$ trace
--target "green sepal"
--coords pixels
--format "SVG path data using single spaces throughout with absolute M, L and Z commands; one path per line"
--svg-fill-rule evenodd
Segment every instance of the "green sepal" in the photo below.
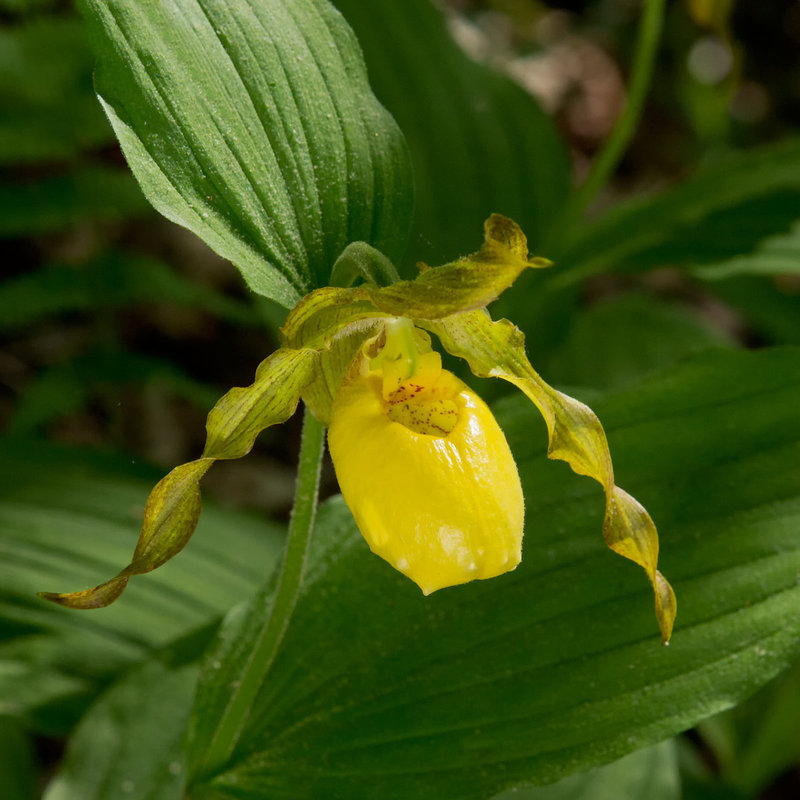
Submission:
M 551 266 L 547 259 L 528 258 L 527 239 L 515 222 L 498 214 L 492 214 L 484 225 L 484 244 L 477 252 L 451 263 L 436 267 L 421 266 L 423 272 L 413 281 L 401 281 L 385 287 L 369 284 L 353 288 L 325 287 L 310 293 L 299 302 L 288 316 L 281 332 L 284 345 L 290 347 L 325 348 L 343 330 L 365 319 L 390 316 L 419 320 L 440 319 L 460 312 L 482 308 L 494 300 L 511 285 L 525 269 Z M 364 247 L 343 253 L 342 258 L 348 260 L 357 256 L 366 258 Z M 362 274 L 370 274 L 370 267 L 365 265 Z
M 318 353 L 309 349 L 293 350 L 282 347 L 262 362 L 257 369 L 254 383 L 245 388 L 235 387 L 228 391 L 209 413 L 206 426 L 207 438 L 203 456 L 212 459 L 236 459 L 248 454 L 261 431 L 270 426 L 284 422 L 294 413 L 301 393 L 312 379 Z
M 152 491 L 146 504 L 141 532 L 131 562 L 118 575 L 103 583 L 90 589 L 68 593 L 40 592 L 40 597 L 70 608 L 88 609 L 105 607 L 118 598 L 127 585 L 129 577 L 152 571 L 180 552 L 192 536 L 200 516 L 201 504 L 199 481 L 214 461 L 203 458 L 177 467 L 161 480 Z
M 176 555 L 188 542 L 195 530 L 201 511 L 200 481 L 215 460 L 238 458 L 250 451 L 258 434 L 267 427 L 285 421 L 296 409 L 301 394 L 313 376 L 317 355 L 312 349 L 295 350 L 279 349 L 259 365 L 254 383 L 247 388 L 234 388 L 221 398 L 209 414 L 207 424 L 207 443 L 202 458 L 176 467 L 155 486 L 147 501 L 141 533 L 131 562 L 115 577 L 91 589 L 68 593 L 39 593 L 43 598 L 71 608 L 84 609 L 104 607 L 116 600 L 125 588 L 130 577 L 152 571 Z
M 421 274 L 413 281 L 403 281 L 381 289 L 364 289 L 378 310 L 397 316 L 404 316 L 416 320 L 439 319 L 461 312 L 484 307 L 495 300 L 528 268 L 541 268 L 551 266 L 552 262 L 542 258 L 529 258 L 527 239 L 517 224 L 500 214 L 493 214 L 484 222 L 484 244 L 477 252 L 442 266 L 432 268 L 421 264 Z
M 576 473 L 593 478 L 601 484 L 607 497 L 603 533 L 607 545 L 613 550 L 643 567 L 654 588 L 656 615 L 664 643 L 669 642 L 677 609 L 675 595 L 670 585 L 657 569 L 658 537 L 654 523 L 645 509 L 630 495 L 615 484 L 611 458 L 604 431 L 594 412 L 582 403 L 554 389 L 542 380 L 528 361 L 524 347 L 524 334 L 507 320 L 493 321 L 485 309 L 455 315 L 439 321 L 422 323 L 424 327 L 438 336 L 446 351 L 467 361 L 473 373 L 480 377 L 497 377 L 514 384 L 536 405 L 545 420 L 549 435 L 548 457 L 566 461 Z

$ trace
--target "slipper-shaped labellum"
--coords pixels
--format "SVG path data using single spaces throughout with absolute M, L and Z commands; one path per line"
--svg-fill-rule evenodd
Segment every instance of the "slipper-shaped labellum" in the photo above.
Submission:
M 516 465 L 505 438 L 487 405 L 465 384 L 442 367 L 439 353 L 430 352 L 415 356 L 412 370 L 405 359 L 387 360 L 372 370 L 366 357 L 358 359 L 337 393 L 331 415 L 329 445 L 340 488 L 361 532 L 373 551 L 417 583 L 426 595 L 440 588 L 499 575 L 513 569 L 520 563 L 524 512 L 524 501 Z

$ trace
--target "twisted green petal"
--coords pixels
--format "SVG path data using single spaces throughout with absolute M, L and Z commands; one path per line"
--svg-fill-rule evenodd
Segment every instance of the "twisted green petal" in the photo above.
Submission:
M 104 607 L 116 600 L 125 588 L 130 577 L 152 571 L 180 552 L 194 533 L 201 512 L 200 480 L 216 460 L 237 458 L 249 452 L 258 434 L 265 428 L 284 421 L 294 412 L 302 391 L 311 379 L 317 355 L 313 350 L 293 350 L 279 349 L 259 366 L 254 384 L 246 388 L 234 388 L 221 398 L 209 414 L 207 424 L 207 444 L 202 458 L 176 467 L 155 486 L 147 501 L 142 528 L 131 562 L 115 577 L 91 589 L 67 593 L 41 592 L 41 597 L 67 607 L 83 609 Z
M 547 385 L 532 367 L 525 354 L 523 334 L 507 320 L 493 321 L 485 309 L 454 315 L 446 319 L 422 324 L 438 336 L 448 353 L 466 359 L 473 373 L 480 377 L 496 377 L 510 382 L 523 391 L 542 413 L 549 432 L 548 457 L 567 462 L 575 472 L 596 479 L 602 486 L 607 497 L 603 533 L 607 545 L 613 550 L 643 567 L 654 588 L 656 615 L 664 643 L 669 642 L 676 613 L 676 598 L 670 585 L 657 569 L 658 537 L 654 523 L 641 504 L 615 484 L 611 459 L 604 431 L 595 414 L 585 405 Z

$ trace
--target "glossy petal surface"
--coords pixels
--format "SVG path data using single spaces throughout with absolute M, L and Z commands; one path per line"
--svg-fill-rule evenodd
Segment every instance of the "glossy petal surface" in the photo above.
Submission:
M 520 561 L 524 511 L 524 502 L 516 466 L 504 436 L 487 406 L 471 389 L 445 370 L 423 368 L 398 396 L 397 389 L 385 400 L 384 374 L 380 369 L 347 378 L 340 389 L 333 407 L 328 441 L 342 492 L 370 549 L 417 583 L 424 593 L 474 580 L 494 577 L 515 568 Z M 431 399 L 433 431 L 444 404 L 457 408 L 457 421 L 446 435 L 423 434 L 389 418 L 418 420 L 429 417 L 426 399 L 414 407 L 414 380 L 423 387 L 415 394 Z M 401 407 L 391 401 L 402 396 Z M 440 362 L 437 353 L 426 355 Z

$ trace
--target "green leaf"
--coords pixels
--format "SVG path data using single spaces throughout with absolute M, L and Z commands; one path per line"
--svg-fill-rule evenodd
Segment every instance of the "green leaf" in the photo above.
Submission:
M 65 363 L 43 368 L 35 376 L 19 393 L 5 431 L 9 436 L 29 436 L 40 432 L 49 424 L 86 407 L 98 396 L 108 399 L 109 393 L 116 392 L 121 399 L 127 387 L 138 384 L 164 387 L 174 395 L 192 402 L 204 410 L 214 405 L 218 392 L 212 388 L 191 378 L 173 362 L 121 350 L 107 350 L 99 349 Z
M 713 263 L 697 268 L 694 272 L 700 279 L 717 280 L 737 275 L 755 274 L 764 275 L 797 275 L 800 271 L 800 220 L 795 220 L 788 231 L 769 236 L 760 241 L 752 252 L 735 256 L 729 260 Z M 795 202 L 786 210 L 800 214 L 800 206 Z
M 92 58 L 80 20 L 68 18 L 43 17 L 18 26 L 0 29 L 0 96 L 4 97 L 0 111 L 0 164 L 9 164 L 73 158 L 82 151 L 113 141 L 113 133 L 97 103 L 92 84 Z
M 731 155 L 710 165 L 688 180 L 653 197 L 620 205 L 587 229 L 583 235 L 557 259 L 560 269 L 569 273 L 555 280 L 561 282 L 571 282 L 599 272 L 642 271 L 667 266 L 695 267 L 720 263 L 722 270 L 727 259 L 757 250 L 769 238 L 788 233 L 800 214 L 800 139 L 795 138 L 750 151 Z
M 59 0 L 0 0 L 0 9 L 4 10 L 11 13 L 19 13 L 19 14 L 39 11 L 47 9 L 48 10 L 57 4 Z
M 243 303 L 185 277 L 169 266 L 159 261 L 123 252 L 108 252 L 79 267 L 63 264 L 54 264 L 0 283 L 0 305 L 4 310 L 0 323 L 0 330 L 12 330 L 36 323 L 58 314 L 127 307 L 140 304 L 168 303 L 204 309 L 225 320 L 242 325 L 258 325 L 259 317 L 256 311 Z
M 411 175 L 405 144 L 396 125 L 370 92 L 357 42 L 341 16 L 324 0 L 298 0 L 289 4 L 275 0 L 176 0 L 170 3 L 142 3 L 135 0 L 83 0 L 91 40 L 98 58 L 95 84 L 130 165 L 148 198 L 163 215 L 194 232 L 238 267 L 253 290 L 291 306 L 313 287 L 326 284 L 334 261 L 349 242 L 362 239 L 396 260 L 404 249 L 411 216 Z
M 423 598 L 413 585 L 367 551 L 340 499 L 330 501 L 314 532 L 324 540 L 325 552 L 307 578 L 288 632 L 228 769 L 193 788 L 198 798 L 324 797 L 371 798 L 482 798 L 523 782 L 543 783 L 593 767 L 670 736 L 743 699 L 794 659 L 800 650 L 800 543 L 796 535 L 800 514 L 800 418 L 800 350 L 762 352 L 715 351 L 698 356 L 638 386 L 606 397 L 599 407 L 614 452 L 617 476 L 647 504 L 662 529 L 663 561 L 683 601 L 672 646 L 664 650 L 652 634 L 649 588 L 639 575 L 608 555 L 595 535 L 604 511 L 599 488 L 544 459 L 546 433 L 527 401 L 512 399 L 497 410 L 519 464 L 527 501 L 527 533 L 522 566 L 506 577 L 472 583 Z
M 515 788 L 496 796 L 491 800 L 645 800 L 680 800 L 681 792 L 675 741 L 669 740 L 654 747 L 637 750 L 619 760 L 585 773 L 572 775 L 548 786 Z
M 731 741 L 729 749 L 722 751 L 711 742 L 725 784 L 735 787 L 743 796 L 759 796 L 778 776 L 800 760 L 800 744 L 797 740 L 797 721 L 800 716 L 800 661 L 788 671 L 759 692 L 746 703 L 708 722 L 723 726 L 730 734 Z
M 0 237 L 25 236 L 59 231 L 85 222 L 112 221 L 148 214 L 149 209 L 137 185 L 128 174 L 120 170 L 103 167 L 81 167 L 68 172 L 39 179 L 5 181 L 0 184 Z
M 0 787 L 2 787 L 4 800 L 33 800 L 37 797 L 32 744 L 22 728 L 11 719 L 3 717 L 0 713 Z
M 375 92 L 398 122 L 410 146 L 417 188 L 412 258 L 442 264 L 464 254 L 483 220 L 494 211 L 516 219 L 534 245 L 540 242 L 568 193 L 570 166 L 565 147 L 552 120 L 540 108 L 535 99 L 506 76 L 467 57 L 448 32 L 444 15 L 428 0 L 382 0 L 366 4 L 361 0 L 334 0 L 353 27 L 361 43 Z
M 128 592 L 128 602 L 94 614 L 79 614 L 36 600 L 36 591 L 70 583 L 90 584 L 124 564 L 136 539 L 146 496 L 153 483 L 154 470 L 131 467 L 129 460 L 21 441 L 0 443 L 0 678 L 0 713 L 16 716 L 34 715 L 38 725 L 61 732 L 99 686 L 121 669 L 146 657 L 153 649 L 212 624 L 233 604 L 248 597 L 270 572 L 281 552 L 282 528 L 249 514 L 221 509 L 208 501 L 192 547 L 154 576 L 139 580 Z
M 791 344 L 795 345 L 800 344 L 800 289 L 790 281 L 771 280 L 765 277 L 747 276 L 742 275 L 715 282 L 713 286 L 714 293 L 737 310 L 742 316 L 759 343 Z
M 623 295 L 595 304 L 576 316 L 565 343 L 548 361 L 548 375 L 557 385 L 584 386 L 601 389 L 616 388 L 631 384 L 648 373 L 675 363 L 687 355 L 708 347 L 732 346 L 733 342 L 724 332 L 713 327 L 709 321 L 685 306 L 651 295 L 637 292 Z
M 45 800 L 106 800 L 125 797 L 131 800 L 180 800 L 185 779 L 185 770 L 181 745 L 189 705 L 194 688 L 195 666 L 172 669 L 153 660 L 127 675 L 102 696 L 82 721 L 70 742 L 64 762 L 45 794 Z

